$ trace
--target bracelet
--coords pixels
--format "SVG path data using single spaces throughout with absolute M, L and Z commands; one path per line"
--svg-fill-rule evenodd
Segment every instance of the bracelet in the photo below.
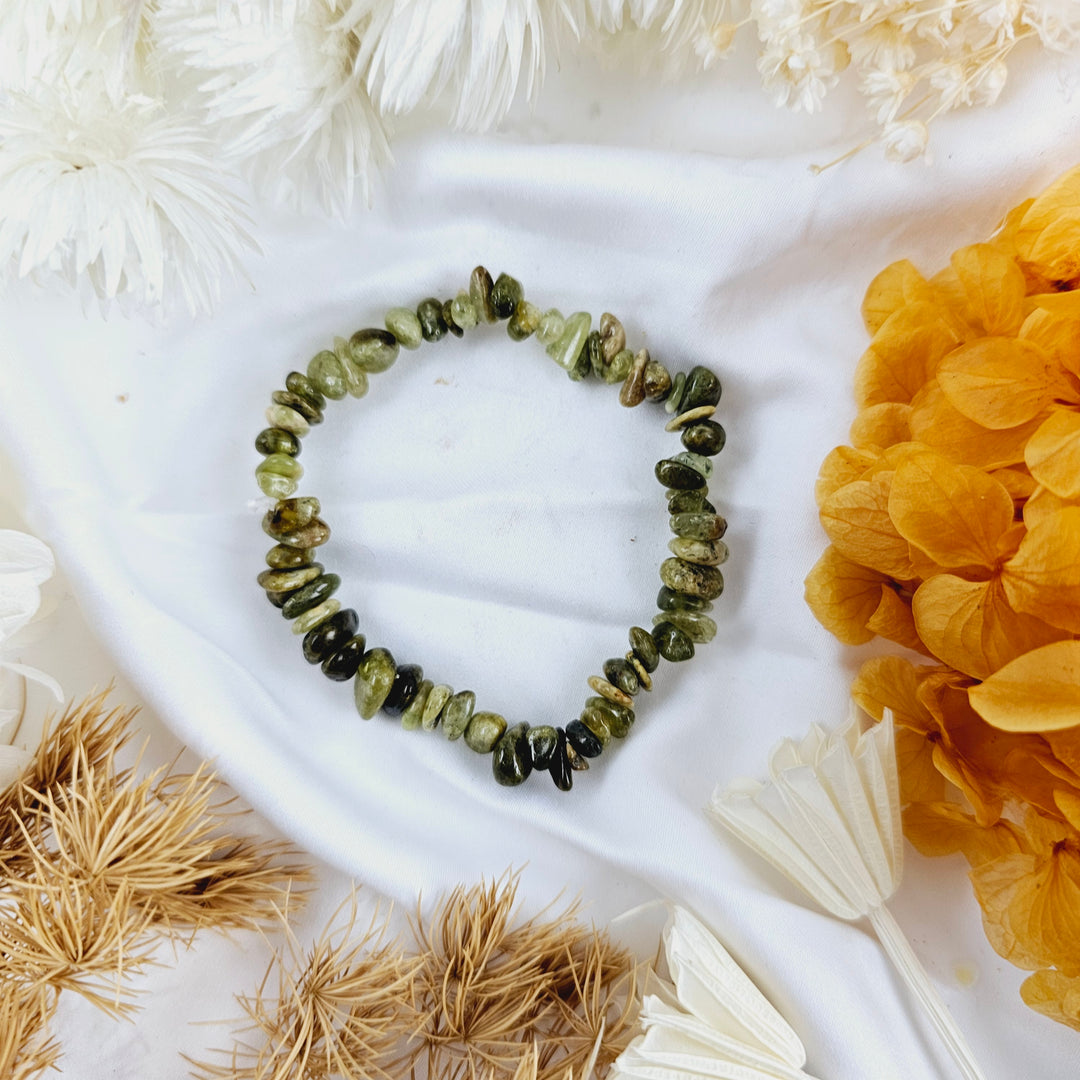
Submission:
M 269 426 L 258 434 L 254 446 L 265 457 L 254 472 L 262 492 L 278 501 L 263 517 L 263 530 L 276 541 L 257 580 L 303 641 L 303 656 L 334 681 L 354 680 L 355 705 L 365 720 L 380 711 L 400 718 L 404 729 L 441 729 L 451 742 L 461 737 L 477 753 L 491 753 L 494 778 L 506 787 L 520 784 L 535 770 L 548 770 L 560 791 L 572 788 L 572 772 L 585 770 L 611 740 L 626 737 L 635 719 L 634 700 L 640 689 L 649 690 L 661 657 L 675 663 L 694 656 L 694 645 L 711 641 L 717 626 L 707 613 L 725 584 L 718 566 L 726 560 L 725 521 L 707 497 L 707 482 L 726 439 L 723 426 L 711 419 L 722 392 L 717 376 L 703 366 L 673 376 L 644 349 L 631 353 L 620 321 L 606 312 L 595 331 L 589 313 L 542 312 L 524 298 L 521 283 L 504 273 L 495 280 L 479 266 L 471 273 L 470 288 L 451 300 L 423 299 L 415 310 L 393 307 L 385 317 L 386 329 L 365 328 L 311 358 L 305 373 L 291 372 L 265 412 Z M 503 320 L 515 342 L 534 335 L 575 382 L 591 374 L 609 384 L 621 383 L 619 402 L 631 408 L 647 400 L 665 404 L 668 431 L 679 432 L 685 450 L 655 464 L 655 476 L 667 489 L 672 555 L 660 565 L 661 586 L 651 632 L 636 625 L 629 630 L 629 652 L 603 663 L 603 675 L 587 679 L 592 691 L 579 718 L 562 726 L 513 724 L 497 713 L 475 710 L 475 693 L 426 679 L 419 664 L 398 664 L 387 648 L 368 648 L 356 612 L 333 598 L 341 579 L 313 560 L 313 552 L 331 536 L 315 497 L 293 497 L 304 470 L 298 462 L 302 437 L 322 421 L 326 400 L 365 396 L 371 375 L 388 370 L 401 351 Z

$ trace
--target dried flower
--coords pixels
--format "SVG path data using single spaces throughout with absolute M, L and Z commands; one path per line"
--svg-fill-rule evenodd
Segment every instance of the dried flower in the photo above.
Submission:
M 61 1054 L 59 1045 L 48 1033 L 55 1012 L 57 999 L 55 992 L 45 987 L 31 987 L 17 980 L 6 978 L 0 981 L 0 1075 L 7 1080 L 32 1080 L 39 1077 L 45 1070 L 55 1068 Z
M 1080 339 L 1080 266 L 1075 239 L 1080 226 L 1080 170 L 1073 170 L 1009 213 L 995 238 L 955 251 L 948 267 L 929 279 L 902 260 L 874 278 L 862 311 L 873 338 L 855 373 L 858 413 L 848 447 L 837 447 L 822 464 L 816 494 L 830 546 L 806 579 L 806 598 L 818 619 L 846 643 L 860 644 L 879 634 L 940 661 L 921 668 L 895 656 L 866 661 L 851 691 L 872 716 L 895 715 L 907 833 L 927 853 L 962 850 L 968 855 L 989 938 L 1013 962 L 1045 970 L 1025 992 L 1047 1013 L 1070 1023 L 1065 1001 L 1050 1002 L 1052 991 L 1073 992 L 1064 980 L 1080 972 L 1080 938 L 1069 930 L 1073 900 L 1061 888 L 1072 879 L 1080 803 Z M 984 2 L 971 9 L 996 39 L 1007 40 L 1014 6 Z M 1054 945 L 1038 944 L 1042 919 Z

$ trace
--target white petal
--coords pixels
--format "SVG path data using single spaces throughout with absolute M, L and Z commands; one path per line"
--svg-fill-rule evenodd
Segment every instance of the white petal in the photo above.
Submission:
M 0 746 L 0 792 L 11 785 L 20 775 L 27 764 L 31 761 L 33 756 L 30 752 L 10 746 Z
M 36 682 L 50 690 L 58 702 L 62 702 L 64 697 L 60 684 L 51 676 L 37 668 L 19 663 L 0 660 L 0 668 L 22 676 L 31 681 Z

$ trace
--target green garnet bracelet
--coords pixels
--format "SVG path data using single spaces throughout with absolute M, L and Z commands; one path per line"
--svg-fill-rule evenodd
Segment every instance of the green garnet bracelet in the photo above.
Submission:
M 543 312 L 524 298 L 521 283 L 504 273 L 496 280 L 481 266 L 472 272 L 469 289 L 451 300 L 425 299 L 415 309 L 395 308 L 386 313 L 385 329 L 365 328 L 313 357 L 304 373 L 292 371 L 265 414 L 270 425 L 258 434 L 254 446 L 265 457 L 255 471 L 262 492 L 278 501 L 264 516 L 263 528 L 276 542 L 257 581 L 303 641 L 303 656 L 334 681 L 354 680 L 356 708 L 365 720 L 381 711 L 400 720 L 405 729 L 441 729 L 449 741 L 461 738 L 476 753 L 491 754 L 494 778 L 507 787 L 520 784 L 535 770 L 548 770 L 560 791 L 572 788 L 572 772 L 584 770 L 614 738 L 625 738 L 634 722 L 634 698 L 641 689 L 648 691 L 661 658 L 675 663 L 693 657 L 695 644 L 713 639 L 717 626 L 707 613 L 724 588 L 719 565 L 726 560 L 725 521 L 706 497 L 714 457 L 724 447 L 725 431 L 713 418 L 722 390 L 716 375 L 702 365 L 674 376 L 645 350 L 631 352 L 620 321 L 606 312 L 595 331 L 588 313 Z M 665 430 L 680 433 L 684 451 L 655 464 L 655 476 L 667 490 L 672 555 L 660 564 L 661 587 L 652 632 L 636 626 L 629 630 L 630 651 L 603 664 L 603 675 L 587 679 L 592 692 L 578 718 L 562 726 L 512 724 L 495 712 L 475 711 L 475 693 L 428 680 L 419 664 L 399 664 L 385 647 L 368 648 L 356 613 L 333 598 L 341 579 L 313 560 L 313 551 L 331 536 L 315 497 L 294 497 L 303 470 L 297 460 L 303 435 L 322 421 L 326 400 L 365 396 L 370 376 L 390 369 L 401 350 L 503 320 L 515 342 L 534 335 L 574 381 L 592 375 L 609 384 L 621 383 L 619 402 L 631 408 L 646 400 L 663 404 L 670 418 Z

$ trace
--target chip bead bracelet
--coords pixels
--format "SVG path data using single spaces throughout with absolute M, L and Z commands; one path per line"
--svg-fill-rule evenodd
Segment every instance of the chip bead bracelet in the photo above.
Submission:
M 518 786 L 534 771 L 548 771 L 558 789 L 571 790 L 574 772 L 585 770 L 613 739 L 625 738 L 634 723 L 637 693 L 649 690 L 661 659 L 677 663 L 693 657 L 696 644 L 711 642 L 718 628 L 708 613 L 725 585 L 719 566 L 727 559 L 726 522 L 707 498 L 714 457 L 725 445 L 725 431 L 712 417 L 722 394 L 718 378 L 704 366 L 673 376 L 645 350 L 629 351 L 621 322 L 611 314 L 603 314 L 596 330 L 588 313 L 543 312 L 524 298 L 521 283 L 504 273 L 493 281 L 486 268 L 474 269 L 469 288 L 450 300 L 423 299 L 415 309 L 396 307 L 386 313 L 385 328 L 364 328 L 312 357 L 305 372 L 291 371 L 266 412 L 268 424 L 254 442 L 263 459 L 254 472 L 262 492 L 278 501 L 263 518 L 263 530 L 276 542 L 257 581 L 302 639 L 303 655 L 333 681 L 353 680 L 356 709 L 365 720 L 382 711 L 409 729 L 441 730 L 450 741 L 461 738 L 476 753 L 491 754 L 494 777 L 501 785 Z M 321 518 L 318 498 L 294 495 L 304 471 L 297 460 L 303 436 L 322 421 L 327 401 L 366 395 L 370 377 L 391 368 L 400 351 L 503 320 L 515 342 L 535 336 L 573 381 L 592 376 L 619 387 L 620 404 L 633 408 L 647 401 L 665 405 L 668 431 L 680 433 L 684 450 L 655 464 L 655 477 L 667 490 L 672 555 L 659 566 L 661 585 L 651 631 L 636 625 L 629 630 L 629 651 L 602 664 L 603 674 L 587 678 L 591 691 L 578 718 L 562 726 L 510 723 L 499 713 L 475 710 L 476 694 L 427 679 L 419 664 L 399 664 L 386 647 L 368 647 L 357 613 L 335 598 L 341 579 L 314 559 L 314 551 L 329 539 L 330 528 Z

